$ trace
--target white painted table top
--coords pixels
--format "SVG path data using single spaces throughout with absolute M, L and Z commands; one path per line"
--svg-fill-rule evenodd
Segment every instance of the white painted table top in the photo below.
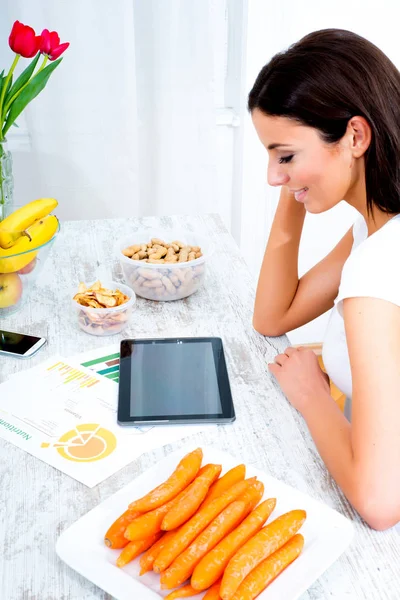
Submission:
M 291 407 L 266 369 L 266 363 L 289 344 L 286 338 L 264 338 L 252 329 L 252 318 L 255 284 L 235 242 L 216 214 L 207 216 L 75 221 L 63 223 L 61 233 L 52 250 L 31 300 L 20 312 L 1 321 L 0 328 L 45 336 L 49 345 L 28 361 L 0 357 L 0 382 L 15 372 L 34 365 L 57 353 L 66 356 L 115 342 L 124 337 L 166 336 L 221 336 L 224 342 L 237 416 L 236 423 L 214 431 L 194 435 L 199 444 L 213 445 L 313 496 L 352 519 L 356 532 L 352 546 L 302 595 L 302 600 L 370 600 L 398 600 L 400 596 L 400 535 L 395 529 L 380 533 L 374 532 L 361 522 L 325 469 L 301 416 Z M 187 439 L 147 453 L 92 490 L 10 444 L 0 440 L 0 540 L 0 600 L 110 600 L 110 596 L 61 562 L 54 551 L 57 537 L 76 520 L 168 453 L 182 447 Z M 189 299 L 171 303 L 153 303 L 139 298 L 130 326 L 122 334 L 98 339 L 81 331 L 70 308 L 70 299 L 80 280 L 89 281 L 98 276 L 112 275 L 114 280 L 122 281 L 122 273 L 114 251 L 115 241 L 138 230 L 160 228 L 168 238 L 168 229 L 199 230 L 211 241 L 213 252 L 207 263 L 205 286 Z

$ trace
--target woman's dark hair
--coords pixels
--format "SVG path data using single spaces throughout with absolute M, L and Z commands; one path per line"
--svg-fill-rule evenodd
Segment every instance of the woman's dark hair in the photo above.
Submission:
M 400 72 L 384 53 L 369 41 L 352 32 L 339 29 L 327 29 L 310 33 L 285 51 L 275 55 L 259 74 L 249 95 L 248 102 L 249 112 L 256 108 L 267 115 L 291 118 L 304 125 L 316 128 L 325 142 L 336 143 L 344 136 L 349 120 L 356 115 L 364 117 L 370 125 L 372 133 L 371 143 L 365 154 L 367 209 L 370 214 L 373 204 L 388 214 L 400 213 Z

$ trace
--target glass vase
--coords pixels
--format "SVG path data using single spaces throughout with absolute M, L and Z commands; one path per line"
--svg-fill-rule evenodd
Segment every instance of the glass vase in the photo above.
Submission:
M 0 141 L 0 222 L 6 217 L 13 212 L 13 188 L 12 159 L 11 153 L 7 147 L 7 142 L 5 139 Z

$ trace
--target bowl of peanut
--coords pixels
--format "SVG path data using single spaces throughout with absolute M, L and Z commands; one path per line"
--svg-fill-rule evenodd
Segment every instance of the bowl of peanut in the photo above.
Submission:
M 205 275 L 205 266 L 204 243 L 199 235 L 191 232 L 184 233 L 143 231 L 135 233 L 118 243 L 118 253 L 126 285 L 130 286 L 138 296 L 155 301 L 173 301 L 188 297 L 199 289 L 203 283 Z

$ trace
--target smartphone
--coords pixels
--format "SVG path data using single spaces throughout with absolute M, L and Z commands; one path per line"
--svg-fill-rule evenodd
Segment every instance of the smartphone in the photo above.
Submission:
M 47 339 L 25 334 L 5 331 L 0 329 L 0 355 L 12 356 L 19 358 L 28 358 L 34 355 L 41 348 L 45 345 Z

